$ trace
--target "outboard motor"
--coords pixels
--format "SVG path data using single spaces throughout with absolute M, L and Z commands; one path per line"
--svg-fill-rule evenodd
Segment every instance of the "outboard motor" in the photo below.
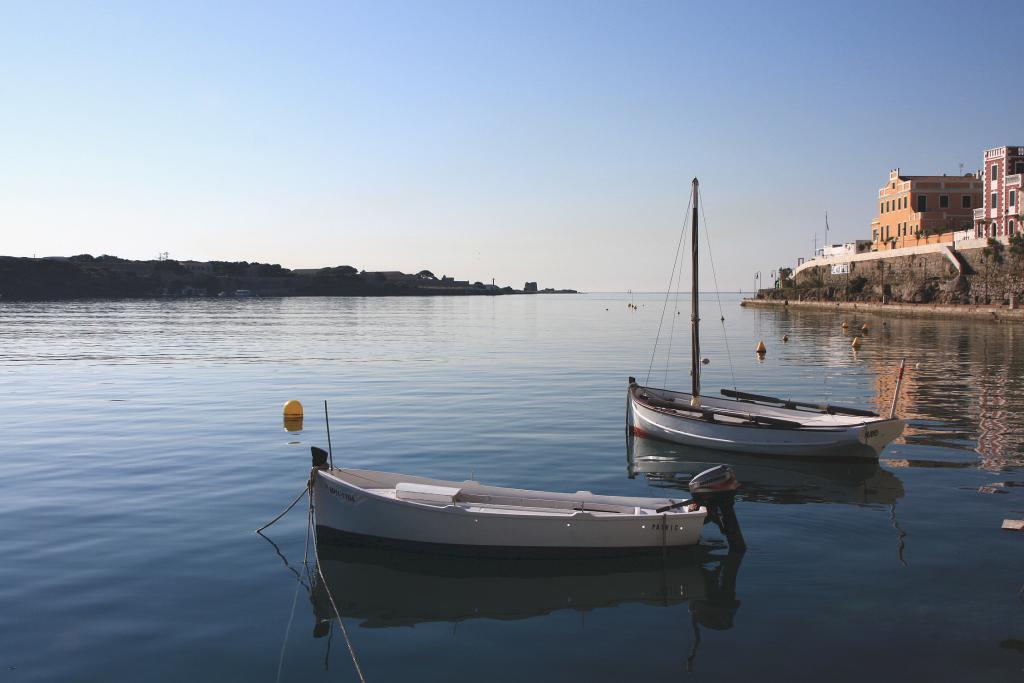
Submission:
M 708 509 L 709 519 L 715 523 L 728 540 L 730 551 L 744 552 L 746 547 L 734 510 L 735 494 L 739 484 L 732 469 L 725 465 L 718 465 L 694 476 L 689 483 L 689 489 L 694 501 Z

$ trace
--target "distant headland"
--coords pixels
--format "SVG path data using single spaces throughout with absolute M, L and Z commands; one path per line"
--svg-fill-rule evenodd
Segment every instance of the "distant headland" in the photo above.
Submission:
M 447 296 L 576 293 L 573 289 L 538 289 L 536 282 L 526 282 L 522 289 L 460 280 L 444 275 L 438 277 L 426 269 L 410 275 L 397 271 L 365 271 L 346 265 L 313 269 L 289 269 L 276 264 L 218 261 L 180 261 L 163 258 L 155 260 L 135 261 L 107 255 L 95 256 L 83 254 L 78 256 L 30 258 L 0 256 L 0 296 L 5 300 L 55 300 L 99 298 L 297 296 Z

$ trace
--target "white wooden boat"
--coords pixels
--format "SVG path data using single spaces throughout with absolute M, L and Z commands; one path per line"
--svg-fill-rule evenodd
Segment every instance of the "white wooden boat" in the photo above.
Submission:
M 627 406 L 627 426 L 634 434 L 700 448 L 767 456 L 793 456 L 823 458 L 864 458 L 877 460 L 882 448 L 903 432 L 904 424 L 900 418 L 886 418 L 873 414 L 847 414 L 830 405 L 818 410 L 699 395 L 698 404 L 694 405 L 693 394 L 641 386 L 630 378 Z
M 557 551 L 606 552 L 669 548 L 697 544 L 708 513 L 706 507 L 684 499 L 607 496 L 587 492 L 559 493 L 489 486 L 473 481 L 454 482 L 402 474 L 347 468 L 328 468 L 323 463 L 325 456 L 319 456 L 321 464 L 313 469 L 311 486 L 318 533 L 348 541 L 408 547 L 452 553 L 521 555 L 525 553 Z
M 885 418 L 871 411 L 830 405 L 822 405 L 722 389 L 722 398 L 701 395 L 701 364 L 699 330 L 698 262 L 698 180 L 694 178 L 692 184 L 691 260 L 692 264 L 691 359 L 691 389 L 689 393 L 639 385 L 633 377 L 629 379 L 626 412 L 627 428 L 636 434 L 696 447 L 757 455 L 835 458 L 877 458 L 883 447 L 902 433 L 904 423 L 894 414 L 903 371 L 901 364 L 889 417 Z

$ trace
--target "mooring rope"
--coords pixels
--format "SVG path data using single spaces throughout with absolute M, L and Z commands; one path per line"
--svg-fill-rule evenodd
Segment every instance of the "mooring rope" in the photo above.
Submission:
M 720 296 L 719 287 L 717 281 L 717 276 L 714 264 L 709 231 L 706 217 L 704 214 L 704 204 L 703 199 L 698 186 L 698 197 L 701 199 L 700 204 L 700 208 L 704 225 L 705 241 L 707 245 L 709 258 L 715 286 L 716 297 L 720 313 L 720 319 L 723 331 L 723 339 L 726 349 L 730 372 L 734 391 L 738 391 L 725 323 L 725 318 Z
M 338 622 L 355 669 L 361 683 L 367 683 L 346 627 L 337 606 L 323 573 L 318 553 L 318 539 L 313 519 L 314 509 L 312 499 L 312 491 L 313 477 L 296 499 L 283 511 L 267 524 L 256 530 L 257 535 L 284 517 L 298 502 L 306 494 L 308 499 L 306 537 L 303 564 L 308 573 L 308 554 L 310 531 L 312 529 L 314 556 L 318 575 Z M 284 654 L 284 645 L 282 645 L 281 660 L 279 661 L 278 676 L 279 681 Z M 293 616 L 297 597 L 298 586 L 296 586 L 296 593 L 293 599 Z M 290 618 L 285 637 L 286 643 L 292 622 Z
M 302 582 L 301 575 L 296 574 L 298 579 L 294 591 L 290 615 L 282 644 L 277 672 L 276 681 L 280 682 L 283 669 L 283 664 L 287 645 L 290 636 L 290 632 L 294 619 L 300 585 L 309 588 Z M 308 574 L 309 523 L 311 519 L 311 509 L 307 506 L 307 524 L 304 544 L 303 565 Z
M 256 530 L 256 533 L 260 533 L 274 524 L 286 515 L 299 501 L 307 492 L 310 489 L 308 487 L 303 489 L 292 503 L 283 511 L 268 523 Z
M 314 555 L 318 574 L 337 619 L 355 669 L 361 683 L 365 683 L 366 681 L 348 632 L 323 573 L 318 554 L 318 542 L 315 525 L 313 525 L 314 547 Z
M 682 228 L 676 250 L 664 301 L 655 342 L 653 347 L 645 384 L 649 383 L 650 378 L 663 325 L 668 302 L 672 289 L 672 284 L 676 277 L 676 269 L 680 262 L 680 254 L 689 223 L 690 211 L 692 207 L 692 195 L 684 218 L 684 224 Z

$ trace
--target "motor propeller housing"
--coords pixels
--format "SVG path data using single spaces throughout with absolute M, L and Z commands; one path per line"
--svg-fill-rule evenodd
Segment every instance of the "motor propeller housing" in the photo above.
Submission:
M 730 551 L 742 552 L 747 548 L 734 511 L 735 494 L 740 485 L 732 468 L 725 465 L 719 465 L 698 473 L 689 481 L 689 490 L 695 501 L 707 509 L 709 519 L 715 523 L 728 540 Z
M 689 483 L 689 490 L 694 497 L 722 492 L 734 492 L 740 487 L 732 468 L 725 465 L 719 465 L 703 471 L 693 477 Z

